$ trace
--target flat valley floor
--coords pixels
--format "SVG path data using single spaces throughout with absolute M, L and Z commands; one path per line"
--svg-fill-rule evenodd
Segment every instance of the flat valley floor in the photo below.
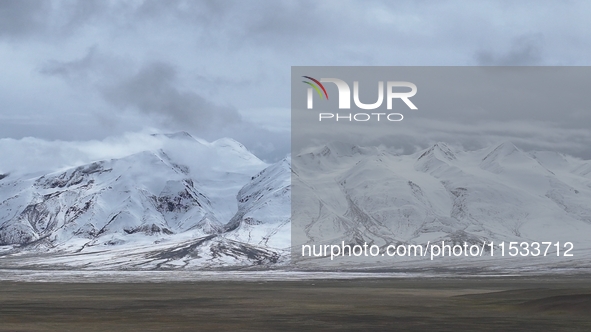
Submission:
M 212 281 L 156 283 L 147 282 L 119 283 L 0 282 L 0 331 L 591 331 L 591 276 L 552 276 L 548 277 L 498 277 L 324 280 L 280 281 Z

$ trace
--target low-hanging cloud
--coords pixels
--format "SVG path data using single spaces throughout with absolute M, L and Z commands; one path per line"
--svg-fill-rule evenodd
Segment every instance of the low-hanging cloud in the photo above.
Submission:
M 272 131 L 245 119 L 233 105 L 220 105 L 207 99 L 195 91 L 180 87 L 179 73 L 173 65 L 161 61 L 146 63 L 133 71 L 133 62 L 107 55 L 99 51 L 97 46 L 92 46 L 83 57 L 68 61 L 48 61 L 38 71 L 44 75 L 60 77 L 74 86 L 86 85 L 103 99 L 110 108 L 115 110 L 142 115 L 147 125 L 160 127 L 168 131 L 187 131 L 201 138 L 212 140 L 222 137 L 231 137 L 240 141 L 260 157 L 269 161 L 275 161 L 285 156 L 290 148 L 288 131 Z M 119 67 L 122 70 L 112 70 Z
M 162 147 L 163 139 L 153 136 L 148 132 L 141 133 L 128 133 L 121 136 L 109 137 L 102 140 L 80 141 L 52 141 L 38 138 L 28 137 L 18 139 L 4 138 L 0 139 L 0 154 L 2 158 L 0 164 L 0 174 L 27 174 L 39 172 L 50 172 L 65 168 L 78 166 L 96 161 L 114 158 L 120 158 L 143 151 L 156 150 Z
M 0 1 L 0 61 L 8 64 L 0 80 L 0 137 L 22 138 L 28 136 L 66 140 L 98 139 L 153 126 L 164 132 L 184 130 L 209 140 L 229 136 L 239 140 L 264 159 L 273 160 L 289 153 L 289 134 L 290 66 L 308 65 L 417 66 L 450 65 L 586 65 L 591 43 L 584 33 L 589 26 L 588 13 L 591 5 L 585 1 L 553 2 L 525 1 L 400 1 L 370 0 L 362 2 L 345 0 L 311 1 L 244 1 L 139 0 L 135 1 L 71 0 Z M 588 119 L 587 109 L 572 114 L 571 125 L 576 127 Z
M 148 115 L 155 115 L 182 124 L 189 125 L 198 131 L 206 133 L 210 130 L 216 130 L 222 127 L 242 122 L 241 116 L 234 107 L 217 105 L 209 101 L 194 91 L 181 90 L 175 86 L 177 75 L 176 71 L 171 65 L 160 62 L 155 62 L 143 66 L 130 77 L 126 77 L 116 82 L 99 88 L 104 98 L 114 106 L 123 109 L 132 108 Z

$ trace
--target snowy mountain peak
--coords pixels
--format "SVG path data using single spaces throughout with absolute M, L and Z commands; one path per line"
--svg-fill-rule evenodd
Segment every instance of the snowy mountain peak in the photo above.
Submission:
M 429 173 L 445 169 L 449 166 L 451 162 L 455 161 L 457 158 L 451 149 L 444 143 L 438 142 L 420 154 L 415 163 L 415 169 L 422 172 L 427 172 Z
M 291 167 L 291 158 L 288 157 L 277 163 L 266 168 L 251 178 L 251 181 L 242 188 L 237 194 L 238 206 L 239 208 L 236 214 L 226 226 L 227 230 L 236 230 L 236 234 L 232 234 L 233 238 L 248 242 L 252 241 L 253 225 L 259 225 L 257 232 L 261 232 L 264 228 L 270 234 L 277 234 L 280 229 L 284 240 L 288 240 L 289 234 L 289 229 L 285 227 L 289 220 L 290 209 Z M 286 245 L 289 241 L 285 241 L 282 245 Z M 258 241 L 261 237 L 254 237 Z M 266 236 L 266 242 L 270 236 Z
M 374 147 L 362 147 L 352 144 L 340 141 L 333 141 L 322 146 L 313 148 L 300 155 L 304 155 L 308 153 L 318 157 L 328 157 L 332 158 L 347 157 L 352 157 L 358 155 L 376 155 L 378 152 L 378 148 Z
M 217 140 L 211 143 L 211 146 L 217 149 L 221 153 L 229 153 L 242 159 L 252 161 L 250 162 L 264 164 L 260 159 L 253 154 L 242 144 L 234 139 L 225 137 Z
M 454 152 L 442 142 L 413 155 L 395 155 L 382 148 L 358 146 L 336 142 L 310 149 L 296 156 L 292 170 L 290 156 L 273 165 L 240 158 L 250 153 L 240 144 L 228 138 L 213 142 L 183 140 L 183 135 L 155 149 L 34 176 L 21 177 L 12 175 L 0 181 L 0 243 L 2 256 L 24 266 L 47 266 L 46 260 L 71 267 L 126 269 L 182 269 L 273 264 L 286 258 L 293 228 L 296 240 L 300 232 L 317 243 L 366 241 L 381 245 L 396 243 L 424 244 L 435 241 L 481 244 L 485 241 L 570 241 L 583 248 L 591 228 L 589 173 L 591 163 L 555 153 L 525 153 L 511 144 L 501 144 L 486 150 Z M 568 164 L 554 174 L 542 165 L 555 162 Z M 297 194 L 291 199 L 292 181 Z
M 591 163 L 585 163 L 577 167 L 573 170 L 573 173 L 576 174 L 587 177 L 591 177 Z
M 591 209 L 588 204 L 591 194 L 591 187 L 588 179 L 567 171 L 552 173 L 514 145 L 506 142 L 486 150 L 466 151 L 455 154 L 444 144 L 438 143 L 423 151 L 412 155 L 363 156 L 359 158 L 339 158 L 338 167 L 317 168 L 324 162 L 303 164 L 299 158 L 294 159 L 293 188 L 295 194 L 292 199 L 294 245 L 309 243 L 353 243 L 368 242 L 379 246 L 395 243 L 427 244 L 442 240 L 456 244 L 464 243 L 481 244 L 485 241 L 547 241 L 544 239 L 558 239 L 570 241 L 581 247 L 589 248 L 588 234 L 591 230 Z M 573 157 L 564 158 L 570 165 L 565 171 L 582 164 Z M 391 262 L 383 261 L 384 266 L 393 266 Z M 344 269 L 348 263 L 340 263 Z
M 457 159 L 455 155 L 451 149 L 445 143 L 441 142 L 437 142 L 432 146 L 422 153 L 417 160 L 427 157 L 430 155 L 434 156 L 436 158 L 444 160 L 452 161 Z
M 571 163 L 567 160 L 565 155 L 557 152 L 551 151 L 532 151 L 529 155 L 543 166 L 549 169 L 554 171 L 559 170 L 566 170 L 571 167 Z
M 496 160 L 510 155 L 515 153 L 519 153 L 521 152 L 512 142 L 508 141 L 504 141 L 496 146 L 495 148 L 482 159 L 483 162 L 488 160 L 490 163 L 490 160 Z
M 326 150 L 328 150 L 331 155 L 334 156 L 338 157 L 351 156 L 355 154 L 360 152 L 359 147 L 355 145 L 343 142 L 338 141 L 334 141 L 324 146 Z
M 377 147 L 363 147 L 339 141 L 334 141 L 324 145 L 308 148 L 303 150 L 295 157 L 298 161 L 293 168 L 294 173 L 298 171 L 299 165 L 314 165 L 317 169 L 331 168 L 338 164 L 342 163 L 344 159 L 359 160 L 359 159 L 371 156 L 377 156 L 384 153 L 391 154 L 391 153 Z M 291 157 L 289 159 L 291 162 Z
M 513 174 L 515 171 L 524 172 L 529 172 L 533 171 L 540 172 L 543 174 L 554 174 L 548 169 L 530 155 L 517 148 L 514 144 L 508 141 L 506 141 L 493 148 L 481 161 L 480 168 L 495 173 L 501 173 L 505 171 L 505 169 L 511 169 Z
M 221 266 L 228 264 L 243 265 L 257 265 L 277 262 L 280 252 L 290 245 L 290 158 L 270 166 L 253 155 L 240 142 L 227 138 L 211 142 L 195 138 L 185 132 L 170 134 L 157 134 L 143 139 L 131 149 L 122 149 L 110 155 L 102 153 L 99 161 L 85 161 L 74 167 L 67 167 L 56 163 L 34 174 L 12 175 L 0 180 L 0 248 L 4 256 L 29 251 L 36 257 L 85 254 L 95 258 L 89 264 L 76 260 L 65 259 L 58 264 L 117 268 L 135 266 L 140 269 L 146 269 Z M 235 231 L 228 228 L 237 219 Z M 118 261 L 114 257 L 125 257 Z
M 172 139 L 177 139 L 192 140 L 196 140 L 194 137 L 185 131 L 181 131 L 179 132 L 167 134 L 153 134 L 150 136 L 157 137 L 166 137 Z
M 338 141 L 334 141 L 324 145 L 312 148 L 301 154 L 300 156 L 308 154 L 312 157 L 334 158 L 341 157 L 351 156 L 356 153 L 356 146 L 348 143 Z
M 225 137 L 217 140 L 213 142 L 212 143 L 213 146 L 222 147 L 228 147 L 233 149 L 242 150 L 247 150 L 245 146 L 239 142 L 231 138 Z

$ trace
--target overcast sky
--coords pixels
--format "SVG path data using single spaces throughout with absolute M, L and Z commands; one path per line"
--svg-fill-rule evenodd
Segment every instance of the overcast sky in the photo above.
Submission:
M 509 141 L 525 151 L 556 151 L 591 160 L 591 93 L 591 66 L 470 66 L 338 67 L 303 67 L 293 67 L 292 76 L 292 150 L 297 155 L 301 149 L 337 141 L 361 146 L 384 145 L 404 154 L 411 154 L 440 141 L 460 150 L 472 150 L 487 148 Z M 322 99 L 313 93 L 313 109 L 307 109 L 307 90 L 312 89 L 300 79 L 307 75 L 318 78 L 336 77 L 352 85 L 353 80 L 359 83 L 359 100 L 374 103 L 377 99 L 377 81 L 403 80 L 416 84 L 417 93 L 408 99 L 419 109 L 413 110 L 400 100 L 392 100 L 392 109 L 388 110 L 386 101 L 373 110 L 360 109 L 352 102 L 349 110 L 339 110 L 340 95 L 334 83 L 324 83 L 329 99 Z M 387 120 L 385 114 L 399 113 L 405 118 L 399 122 Z M 358 121 L 345 120 L 350 113 L 362 113 Z M 375 112 L 384 114 L 379 122 L 375 116 L 366 115 Z M 335 121 L 335 111 L 342 120 Z M 325 118 L 319 122 L 319 115 L 323 113 Z
M 228 136 L 242 142 L 262 159 L 273 161 L 289 153 L 290 127 L 290 66 L 298 65 L 589 65 L 591 51 L 590 24 L 591 2 L 587 1 L 315 1 L 183 1 L 179 0 L 137 1 L 74 0 L 69 1 L 29 0 L 0 0 L 0 138 L 35 137 L 48 140 L 91 140 L 146 130 L 169 132 L 184 130 L 208 140 Z M 560 124 L 561 129 L 568 129 L 568 124 Z

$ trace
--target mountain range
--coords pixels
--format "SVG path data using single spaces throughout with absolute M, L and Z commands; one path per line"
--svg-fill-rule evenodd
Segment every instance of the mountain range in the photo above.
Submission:
M 290 158 L 285 159 L 274 165 L 268 165 L 249 152 L 243 145 L 231 139 L 221 139 L 211 143 L 191 137 L 188 133 L 155 136 L 165 142 L 163 149 L 144 151 L 117 159 L 104 160 L 34 176 L 21 175 L 15 178 L 9 174 L 0 179 L 0 246 L 4 261 L 14 265 L 63 267 L 146 269 L 260 266 L 280 263 L 290 242 L 289 213 L 290 184 L 289 180 Z
M 347 268 L 358 266 L 386 268 L 408 266 L 447 267 L 468 264 L 475 266 L 518 266 L 545 265 L 578 266 L 588 264 L 591 245 L 591 163 L 556 152 L 524 152 L 509 141 L 475 151 L 454 150 L 442 141 L 411 155 L 400 155 L 391 149 L 383 147 L 362 147 L 339 142 L 332 142 L 319 147 L 312 147 L 293 157 L 292 214 L 293 244 L 300 247 L 306 244 L 371 244 L 383 249 L 390 245 L 421 245 L 446 243 L 451 245 L 511 242 L 559 242 L 562 249 L 566 241 L 573 244 L 573 257 L 507 257 L 501 258 L 498 248 L 495 258 L 452 258 L 430 261 L 421 258 L 399 257 L 355 258 L 333 260 L 294 256 L 296 263 L 313 268 Z
M 525 152 L 508 141 L 475 151 L 465 151 L 440 142 L 411 155 L 401 155 L 388 147 L 364 147 L 338 142 L 313 147 L 273 164 L 264 163 L 238 142 L 227 138 L 208 143 L 184 133 L 153 136 L 164 143 L 160 149 L 150 149 L 121 157 L 29 174 L 14 172 L 0 175 L 0 268 L 114 269 L 135 270 L 171 269 L 282 269 L 363 268 L 477 266 L 546 266 L 587 267 L 591 251 L 591 162 L 554 152 Z M 374 244 L 383 248 L 388 245 L 436 243 L 440 241 L 452 244 L 515 241 L 521 242 L 548 241 L 572 242 L 574 257 L 499 259 L 442 260 L 435 262 L 413 258 L 381 259 L 371 261 L 300 257 L 301 244 Z

